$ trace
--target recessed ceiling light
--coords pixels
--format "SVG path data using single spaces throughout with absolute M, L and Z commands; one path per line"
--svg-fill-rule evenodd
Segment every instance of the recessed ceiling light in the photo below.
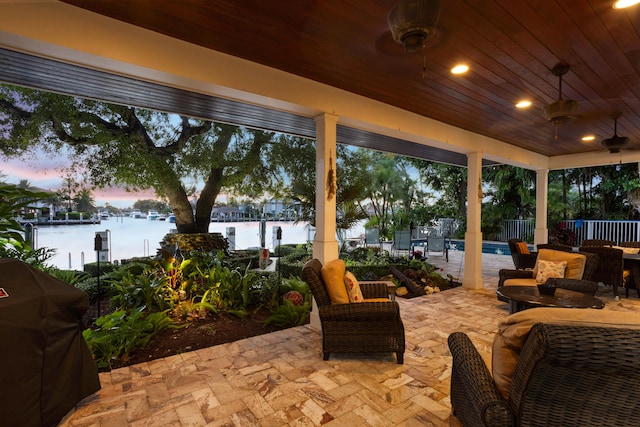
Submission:
M 595 136 L 593 135 L 584 135 L 586 136 L 582 137 L 582 141 L 588 142 L 591 141 L 595 140 Z
M 529 108 L 532 104 L 532 102 L 528 100 L 520 100 L 515 106 L 520 109 Z
M 615 9 L 621 9 L 630 7 L 636 5 L 640 2 L 640 0 L 618 0 L 614 2 L 613 7 Z
M 451 69 L 451 73 L 456 74 L 462 74 L 466 73 L 469 69 L 469 66 L 468 66 L 464 64 L 460 64 L 458 65 L 457 65 Z

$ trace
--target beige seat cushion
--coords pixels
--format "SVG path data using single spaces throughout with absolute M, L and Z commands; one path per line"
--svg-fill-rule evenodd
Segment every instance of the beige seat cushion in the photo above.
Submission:
M 535 286 L 538 284 L 535 279 L 536 278 L 531 277 L 533 278 L 518 278 L 508 279 L 504 281 L 503 286 Z
M 546 308 L 534 308 L 519 312 L 509 316 L 499 324 L 497 333 L 494 339 L 492 353 L 492 373 L 495 384 L 503 396 L 508 399 L 513 374 L 517 363 L 518 357 L 531 329 L 534 324 L 539 323 L 577 325 L 608 327 L 620 327 L 636 329 L 640 329 L 640 313 L 614 311 L 606 309 Z
M 345 277 L 346 267 L 344 261 L 340 259 L 336 259 L 331 261 L 322 266 L 321 274 L 332 304 L 345 304 L 349 303 L 349 298 L 345 284 L 344 277 Z
M 616 246 L 612 246 L 613 248 L 622 250 L 624 254 L 639 254 L 640 252 L 640 248 L 626 247 Z
M 567 265 L 564 274 L 564 278 L 573 279 L 582 279 L 586 261 L 586 256 L 582 254 L 546 249 L 540 249 L 537 257 L 533 272 L 533 277 L 536 278 L 538 271 L 538 265 L 539 261 L 566 261 Z

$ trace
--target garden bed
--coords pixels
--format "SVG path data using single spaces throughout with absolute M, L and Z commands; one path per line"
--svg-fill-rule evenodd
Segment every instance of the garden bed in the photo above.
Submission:
M 213 346 L 227 343 L 288 328 L 289 326 L 279 327 L 274 324 L 265 325 L 265 321 L 272 313 L 264 307 L 258 309 L 254 308 L 249 309 L 249 315 L 243 319 L 228 313 L 221 313 L 191 322 L 188 326 L 177 329 L 169 329 L 158 332 L 152 339 L 147 346 L 134 350 L 120 366 L 127 366 Z

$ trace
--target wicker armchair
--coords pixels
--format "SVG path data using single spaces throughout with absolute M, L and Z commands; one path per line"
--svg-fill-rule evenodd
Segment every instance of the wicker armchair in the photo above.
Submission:
M 640 350 L 640 330 L 634 329 L 551 324 L 538 323 L 531 329 L 516 363 L 508 398 L 504 397 L 497 389 L 493 379 L 482 358 L 466 334 L 459 332 L 451 334 L 448 341 L 453 360 L 450 399 L 454 414 L 464 426 L 548 426 L 552 425 L 568 427 L 597 426 L 637 426 L 640 419 L 640 401 L 632 390 L 636 390 L 640 379 L 640 366 L 637 362 L 637 355 Z
M 330 299 L 321 274 L 322 265 L 318 259 L 312 259 L 305 264 L 302 271 L 302 278 L 309 286 L 318 306 L 322 332 L 322 343 L 323 359 L 328 360 L 330 353 L 369 353 L 392 352 L 396 354 L 397 363 L 402 365 L 405 348 L 405 339 L 403 323 L 400 314 L 398 303 L 394 301 L 382 302 L 367 302 L 343 304 L 332 304 Z M 388 290 L 386 282 L 360 282 L 360 287 L 365 299 L 378 298 L 388 298 Z
M 629 298 L 629 289 L 636 289 L 639 299 L 640 297 L 640 287 L 637 287 L 635 283 L 636 281 L 636 276 L 640 276 L 640 267 L 636 261 L 624 261 L 623 282 L 623 286 L 625 287 L 626 297 Z M 640 248 L 640 242 L 634 241 L 628 241 L 626 242 L 620 242 L 620 247 L 625 248 Z
M 624 269 L 623 250 L 605 246 L 582 246 L 580 249 L 581 252 L 595 253 L 599 258 L 597 267 L 594 272 L 591 280 L 604 283 L 605 285 L 612 286 L 614 297 L 618 298 L 619 294 L 618 288 L 623 286 L 623 273 Z
M 516 269 L 526 269 L 533 268 L 538 254 L 535 252 L 523 253 L 520 249 L 518 243 L 525 243 L 520 239 L 510 239 L 508 242 L 510 252 Z

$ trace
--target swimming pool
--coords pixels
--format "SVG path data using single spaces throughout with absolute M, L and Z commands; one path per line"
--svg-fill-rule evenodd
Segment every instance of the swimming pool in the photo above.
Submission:
M 498 242 L 490 242 L 484 241 L 482 244 L 482 253 L 504 255 L 511 255 L 509 248 L 508 243 Z M 450 244 L 449 250 L 457 250 L 464 251 L 464 240 L 459 240 L 451 239 Z

